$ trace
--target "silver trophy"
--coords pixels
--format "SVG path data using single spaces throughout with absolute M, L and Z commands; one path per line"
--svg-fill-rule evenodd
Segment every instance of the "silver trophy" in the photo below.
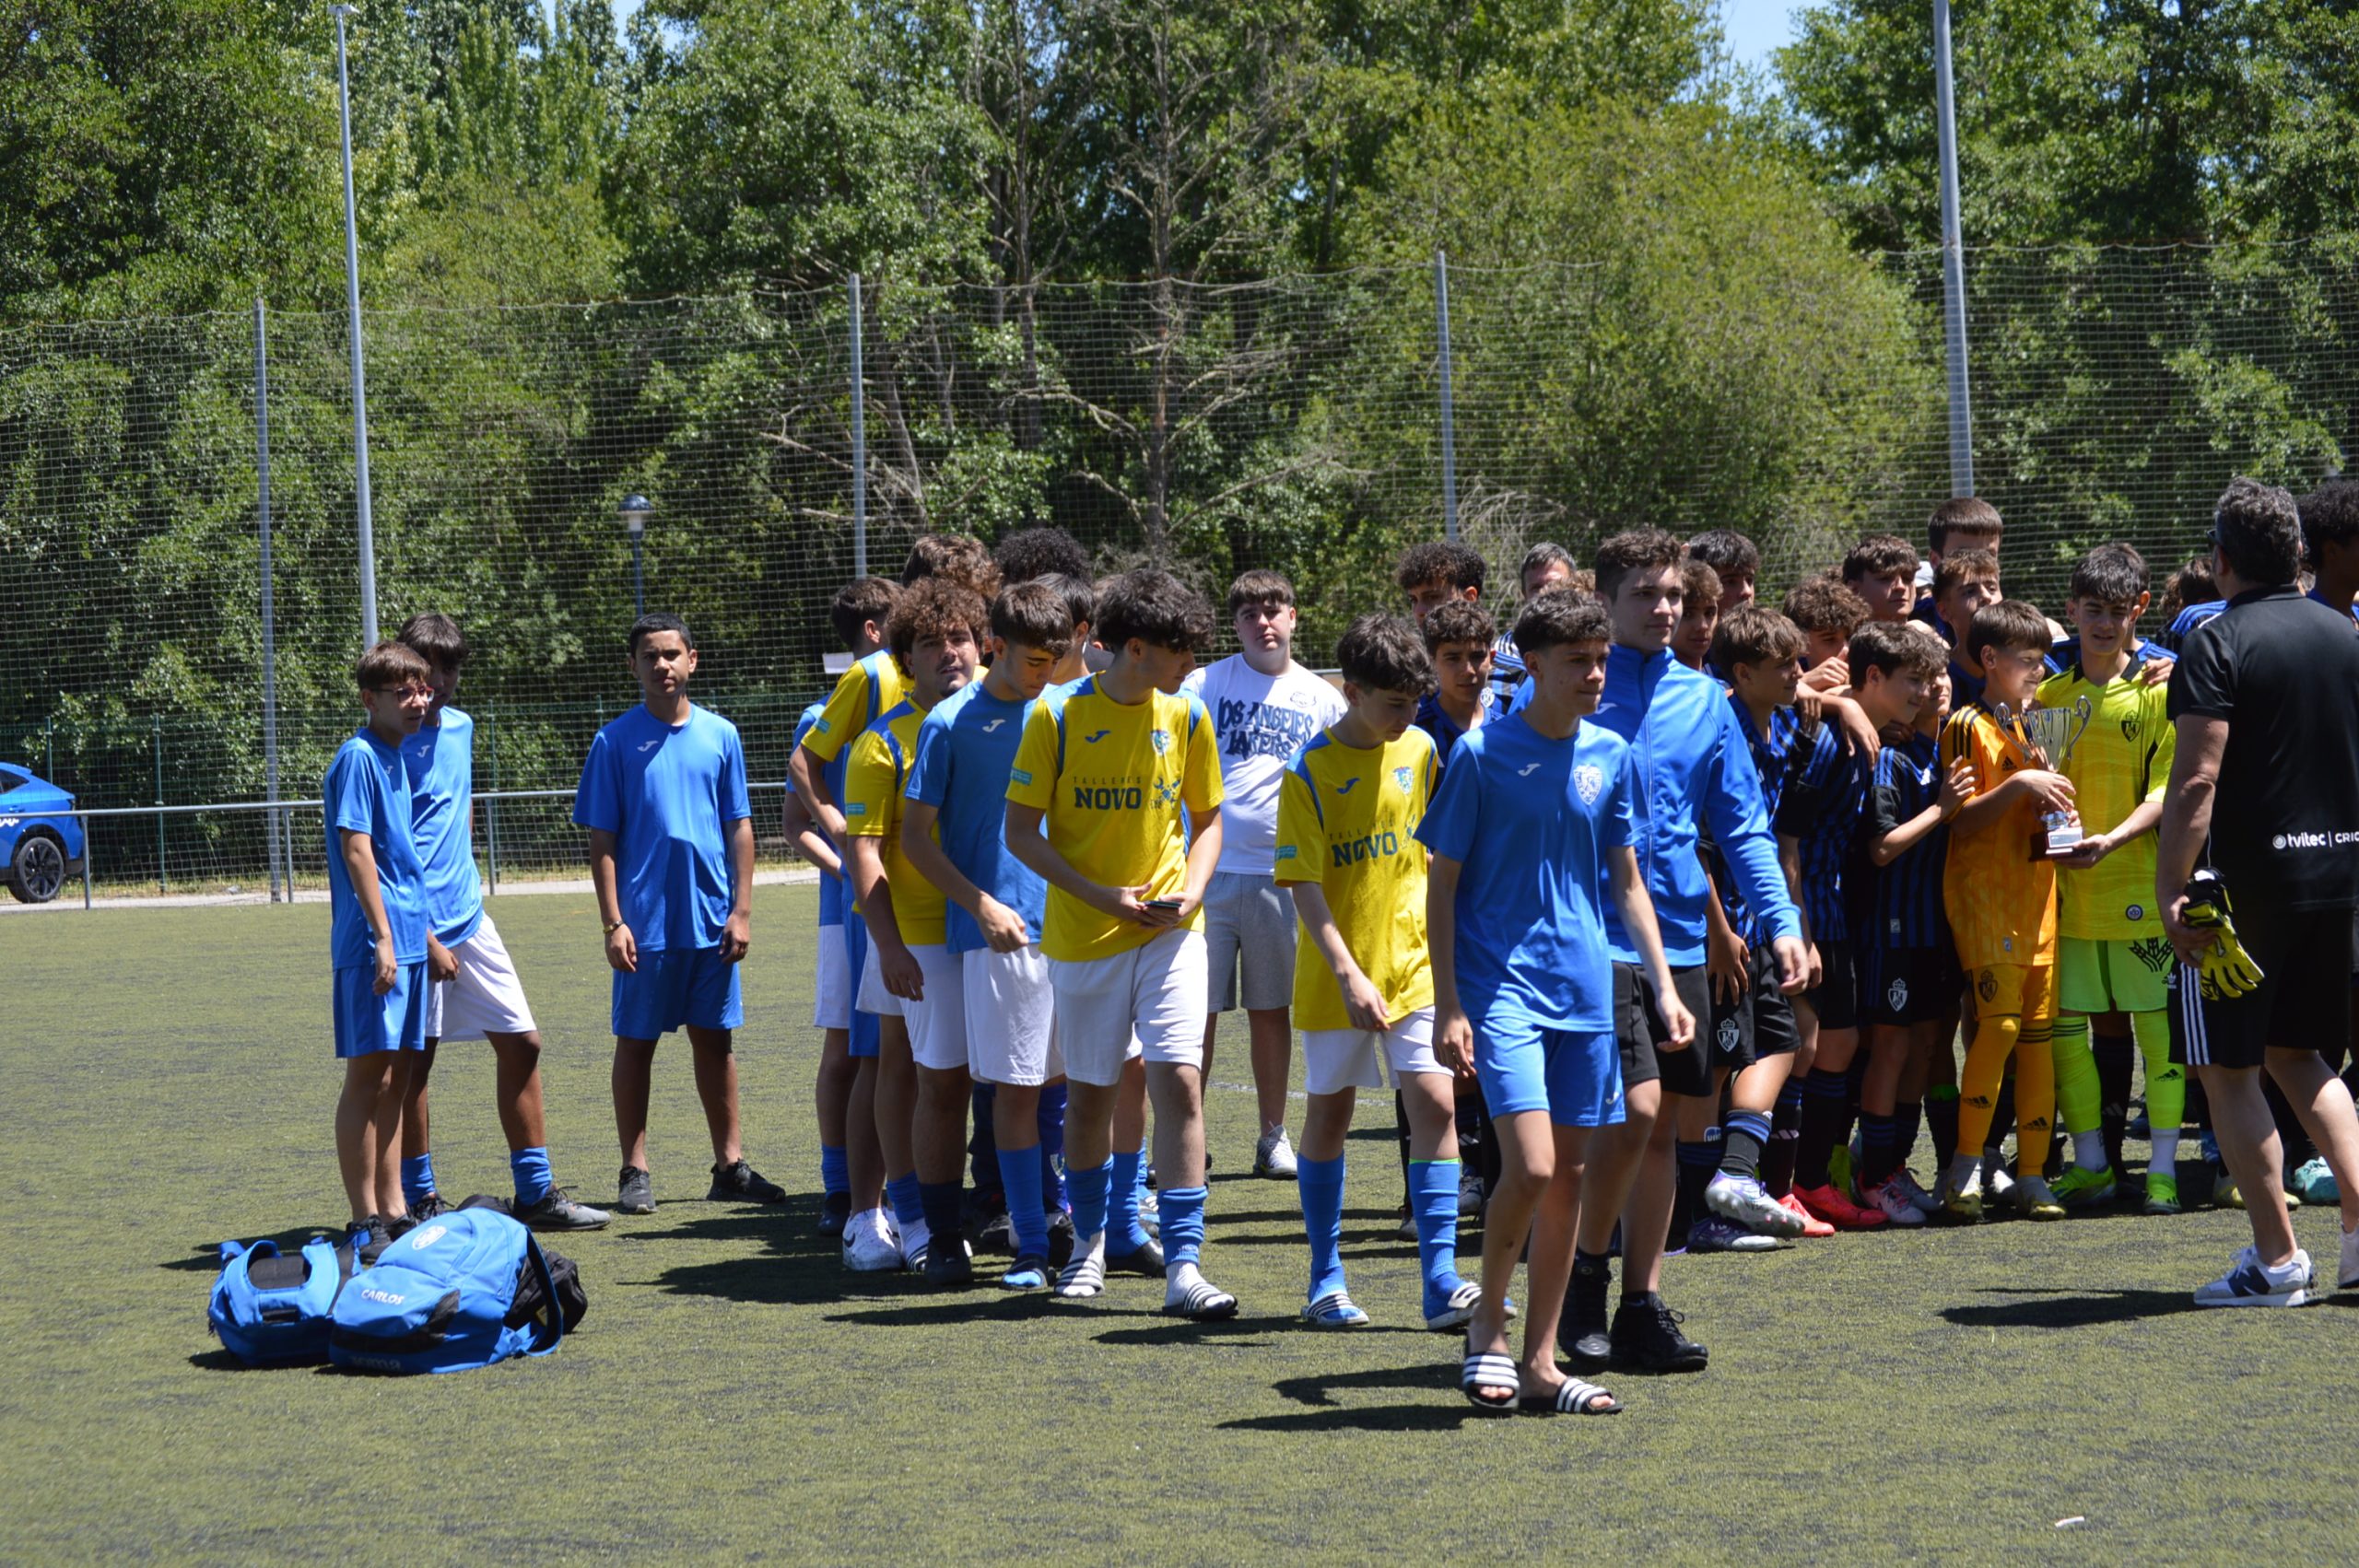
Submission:
M 2012 727 L 2045 768 L 2060 771 L 2093 719 L 2093 704 L 2084 694 L 2069 706 L 2054 708 L 2031 708 L 2013 716 L 2002 703 L 1993 709 L 2003 729 Z M 2085 837 L 2083 826 L 2072 822 L 2070 813 L 2047 813 L 2042 819 L 2047 857 L 2060 857 L 2071 853 Z

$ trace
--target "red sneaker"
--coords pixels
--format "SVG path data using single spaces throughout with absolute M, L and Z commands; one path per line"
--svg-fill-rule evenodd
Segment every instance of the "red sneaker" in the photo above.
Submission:
M 1838 1230 L 1867 1230 L 1880 1227 L 1888 1223 L 1888 1216 L 1880 1210 L 1864 1208 L 1853 1203 L 1831 1184 L 1813 1188 L 1795 1188 L 1792 1195 L 1808 1212 Z
M 1804 1238 L 1824 1238 L 1836 1235 L 1836 1227 L 1816 1216 L 1790 1191 L 1779 1199 L 1782 1205 L 1802 1219 L 1803 1228 L 1801 1234 Z

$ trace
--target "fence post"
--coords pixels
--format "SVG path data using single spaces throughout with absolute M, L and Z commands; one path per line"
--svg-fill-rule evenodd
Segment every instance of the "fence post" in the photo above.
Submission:
M 260 591 L 263 673 L 263 719 L 265 751 L 265 799 L 271 805 L 263 814 L 271 902 L 280 902 L 280 824 L 278 820 L 278 741 L 276 705 L 274 586 L 267 394 L 266 321 L 264 301 L 258 293 L 254 305 L 255 401 L 258 493 Z M 291 855 L 288 868 L 287 901 L 291 902 Z
M 853 573 L 855 578 L 867 575 L 865 439 L 864 430 L 864 369 L 863 327 L 863 298 L 861 275 L 855 271 L 848 279 L 851 311 L 851 432 L 852 448 Z
M 1446 252 L 1438 247 L 1434 263 L 1439 354 L 1439 404 L 1443 500 L 1446 538 L 1456 541 L 1460 533 L 1455 466 L 1453 372 Z
M 153 742 L 155 792 L 155 804 L 160 808 L 165 805 L 163 778 L 163 743 L 159 715 L 151 715 L 151 731 Z M 157 817 L 159 892 L 169 894 L 165 835 L 165 813 L 159 809 Z M 86 860 L 88 851 L 86 836 Z
M 487 802 L 487 855 L 488 895 L 497 897 L 499 890 L 499 844 L 497 828 L 498 821 L 499 761 L 496 709 L 487 708 L 486 724 L 492 799 Z
M 1951 478 L 1954 497 L 1975 495 L 1971 446 L 1971 411 L 1968 375 L 1966 322 L 1952 62 L 1951 14 L 1948 0 L 1935 0 L 1934 16 L 1941 217 L 1942 235 Z

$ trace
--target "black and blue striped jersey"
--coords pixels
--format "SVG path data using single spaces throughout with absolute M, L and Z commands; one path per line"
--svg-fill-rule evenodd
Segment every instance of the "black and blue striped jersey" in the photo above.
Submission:
M 1782 796 L 1773 824 L 1780 837 L 1792 837 L 1799 844 L 1802 890 L 1813 942 L 1846 941 L 1851 936 L 1849 883 L 1856 880 L 1853 863 L 1872 776 L 1873 761 L 1848 748 L 1833 725 L 1822 723 L 1796 742 L 1803 760 Z
M 1872 875 L 1871 929 L 1862 935 L 1879 948 L 1947 950 L 1953 945 L 1942 893 L 1948 829 L 1943 824 Z M 1865 843 L 1870 843 L 1916 817 L 1937 802 L 1942 785 L 1937 739 L 1912 731 L 1907 740 L 1884 746 L 1876 760 Z
M 1779 803 L 1790 778 L 1803 758 L 1794 743 L 1801 730 L 1801 717 L 1792 707 L 1773 709 L 1766 736 L 1755 725 L 1749 709 L 1732 693 L 1728 698 L 1758 774 L 1766 815 L 1774 823 Z M 1757 941 L 1757 924 L 1737 888 L 1731 872 L 1710 837 L 1708 827 L 1699 824 L 1702 848 L 1724 916 L 1736 934 L 1750 945 Z

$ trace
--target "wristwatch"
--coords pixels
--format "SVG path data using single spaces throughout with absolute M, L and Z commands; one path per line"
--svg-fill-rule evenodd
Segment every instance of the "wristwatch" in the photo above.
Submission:
M 616 930 L 623 928 L 628 922 L 619 919 L 612 922 L 605 923 L 603 928 L 604 934 L 610 937 Z

